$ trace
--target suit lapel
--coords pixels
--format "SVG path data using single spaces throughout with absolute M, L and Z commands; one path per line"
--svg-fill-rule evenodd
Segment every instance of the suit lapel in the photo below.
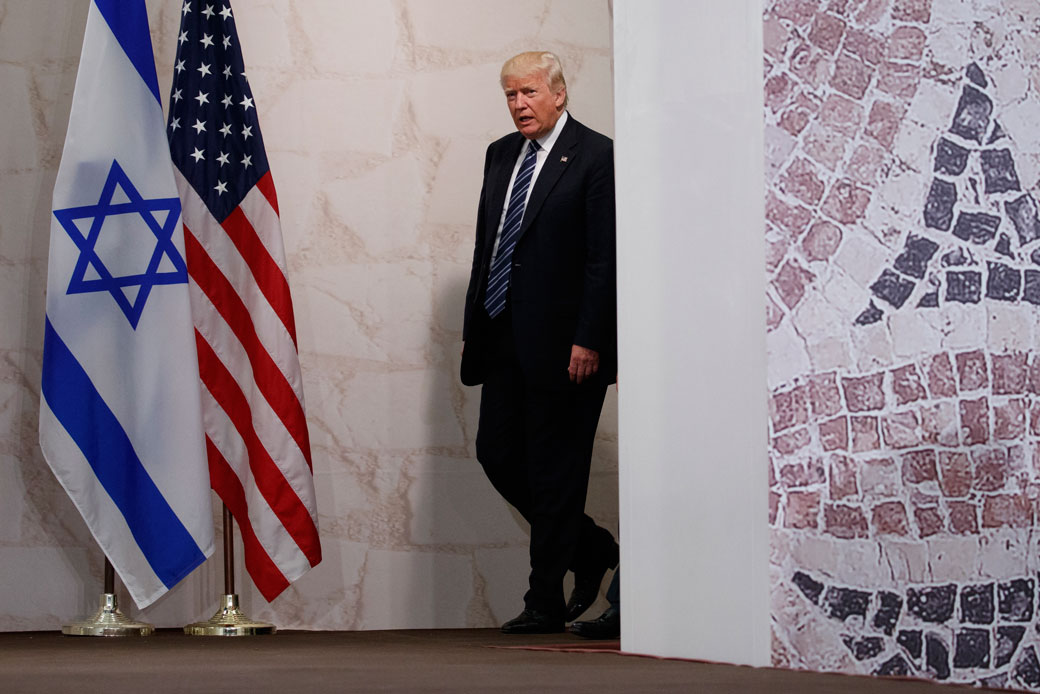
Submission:
M 503 209 L 510 179 L 521 149 L 526 141 L 522 135 L 516 132 L 516 137 L 505 146 L 505 152 L 489 176 L 490 189 L 488 199 L 486 226 L 488 237 L 488 253 L 494 243 Z
M 568 114 L 568 118 L 560 135 L 539 172 L 525 210 L 522 224 L 518 237 L 518 242 L 532 224 L 544 202 L 560 178 L 573 161 L 577 153 L 579 143 L 577 122 Z

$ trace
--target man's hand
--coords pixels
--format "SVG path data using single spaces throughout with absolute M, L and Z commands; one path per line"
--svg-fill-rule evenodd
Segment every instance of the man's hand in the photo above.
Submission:
M 570 381 L 580 384 L 586 379 L 590 378 L 598 371 L 599 365 L 599 352 L 574 344 L 572 348 L 570 363 L 568 367 L 568 372 Z

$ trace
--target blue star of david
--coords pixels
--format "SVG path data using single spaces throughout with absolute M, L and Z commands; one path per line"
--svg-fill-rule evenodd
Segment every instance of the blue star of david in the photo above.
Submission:
M 181 206 L 178 198 L 144 199 L 118 163 L 114 159 L 97 204 L 54 210 L 54 214 L 64 229 L 79 249 L 80 253 L 66 293 L 75 294 L 98 292 L 109 292 L 135 330 L 151 290 L 158 285 L 184 284 L 188 281 L 186 264 L 171 238 L 178 225 Z M 114 276 L 97 253 L 96 246 L 108 216 L 136 214 L 156 238 L 156 245 L 143 273 Z M 84 219 L 92 219 L 88 233 L 84 235 L 74 222 Z M 112 203 L 117 187 L 125 193 L 128 202 Z M 173 265 L 174 270 L 158 271 L 165 255 Z M 141 243 L 135 234 L 135 239 L 119 238 L 120 244 Z M 125 289 L 139 287 L 135 297 L 131 301 Z M 120 233 L 125 230 L 114 227 L 122 225 L 110 225 L 109 233 Z M 98 277 L 88 279 L 86 273 L 92 268 Z M 155 213 L 167 213 L 163 222 Z

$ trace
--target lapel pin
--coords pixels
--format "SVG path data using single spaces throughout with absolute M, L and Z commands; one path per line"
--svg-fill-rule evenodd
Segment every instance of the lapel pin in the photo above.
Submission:
M 568 161 L 568 157 L 566 156 L 562 156 L 560 161 L 565 163 L 566 162 Z

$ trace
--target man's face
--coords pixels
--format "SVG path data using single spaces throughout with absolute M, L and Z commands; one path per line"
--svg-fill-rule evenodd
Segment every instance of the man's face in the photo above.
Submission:
M 513 121 L 519 132 L 529 139 L 537 139 L 549 133 L 555 125 L 562 112 L 566 94 L 565 87 L 554 92 L 547 82 L 544 74 L 538 72 L 522 77 L 506 77 L 504 84 L 504 91 Z

